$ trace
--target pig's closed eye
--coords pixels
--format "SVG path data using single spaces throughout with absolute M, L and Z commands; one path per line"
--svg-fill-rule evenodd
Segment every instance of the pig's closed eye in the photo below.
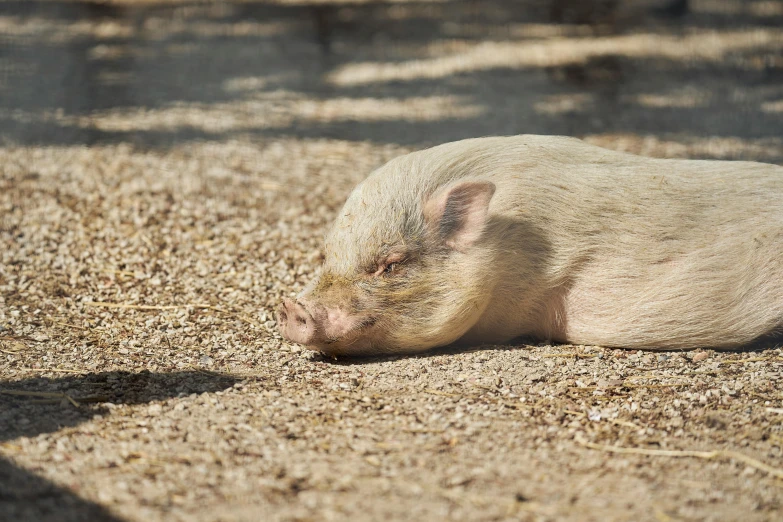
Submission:
M 382 276 L 391 275 L 395 273 L 398 269 L 398 262 L 391 262 L 393 263 L 388 263 L 379 265 L 372 275 L 376 276 Z
M 404 260 L 403 256 L 397 255 L 393 255 L 388 258 L 381 263 L 379 263 L 376 269 L 373 273 L 374 276 L 387 276 L 396 274 L 400 271 L 401 265 Z

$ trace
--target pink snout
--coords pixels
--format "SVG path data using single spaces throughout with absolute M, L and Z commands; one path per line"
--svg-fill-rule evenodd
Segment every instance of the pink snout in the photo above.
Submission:
M 290 299 L 285 299 L 278 309 L 278 324 L 281 335 L 289 341 L 304 345 L 309 345 L 314 344 L 317 334 L 316 322 L 308 311 L 301 304 Z

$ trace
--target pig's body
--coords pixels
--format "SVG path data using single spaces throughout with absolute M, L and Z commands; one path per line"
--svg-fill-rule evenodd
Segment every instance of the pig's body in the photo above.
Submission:
M 281 309 L 281 329 L 288 339 L 332 353 L 411 352 L 460 341 L 473 344 L 505 342 L 521 335 L 572 343 L 648 349 L 732 348 L 783 329 L 783 168 L 762 163 L 651 159 L 602 149 L 571 138 L 536 136 L 485 138 L 451 143 L 397 158 L 368 177 L 351 195 L 327 239 L 324 272 L 295 302 L 286 302 Z

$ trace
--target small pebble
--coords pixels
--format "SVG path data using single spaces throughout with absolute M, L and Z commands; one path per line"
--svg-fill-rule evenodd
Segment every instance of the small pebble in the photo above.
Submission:
M 694 355 L 692 359 L 693 362 L 700 362 L 708 358 L 709 356 L 708 352 L 704 351 L 694 354 Z

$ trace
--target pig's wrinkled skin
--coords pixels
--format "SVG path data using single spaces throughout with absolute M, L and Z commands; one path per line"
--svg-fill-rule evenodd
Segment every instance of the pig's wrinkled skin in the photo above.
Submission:
M 783 168 L 765 163 L 651 159 L 602 149 L 573 138 L 542 136 L 520 136 L 474 139 L 450 143 L 399 157 L 374 172 L 352 192 L 326 239 L 325 261 L 320 274 L 295 300 L 285 300 L 277 317 L 284 338 L 330 354 L 411 353 L 453 343 L 502 343 L 523 335 L 560 342 L 646 349 L 734 348 L 783 329 Z

